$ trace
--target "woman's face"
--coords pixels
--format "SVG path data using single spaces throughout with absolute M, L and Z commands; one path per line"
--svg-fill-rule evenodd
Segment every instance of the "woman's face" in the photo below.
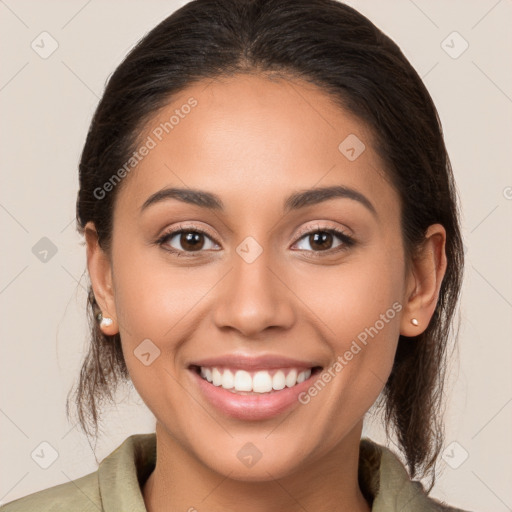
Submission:
M 400 199 L 385 176 L 383 163 L 374 150 L 370 134 L 362 123 L 336 106 L 323 91 L 302 81 L 270 80 L 260 76 L 239 75 L 227 79 L 198 83 L 186 89 L 151 120 L 140 142 L 149 148 L 123 181 L 115 204 L 111 260 L 112 300 L 106 313 L 116 319 L 130 376 L 138 392 L 156 417 L 162 431 L 205 466 L 234 478 L 260 480 L 287 475 L 303 464 L 316 462 L 343 445 L 343 441 L 360 435 L 363 416 L 377 398 L 390 374 L 401 326 L 404 322 L 402 306 L 411 288 L 406 272 L 400 224 Z M 336 186 L 339 194 L 309 194 L 302 200 L 295 195 Z M 192 191 L 216 196 L 217 208 L 211 199 L 192 202 Z M 235 392 L 218 385 L 221 378 L 226 388 L 255 389 L 260 392 Z M 182 196 L 161 194 L 167 189 L 182 189 Z M 213 384 L 197 374 L 202 365 L 204 375 L 212 374 Z M 294 370 L 307 379 L 295 385 Z M 268 392 L 269 385 L 284 389 Z

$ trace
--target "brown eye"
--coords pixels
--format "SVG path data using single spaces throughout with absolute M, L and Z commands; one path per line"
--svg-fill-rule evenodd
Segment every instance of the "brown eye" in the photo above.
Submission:
M 316 232 L 316 233 L 308 235 L 309 239 L 308 240 L 312 248 L 319 248 L 319 250 L 327 250 L 331 248 L 333 243 L 332 242 L 333 237 L 332 233 L 324 232 Z
M 202 233 L 192 232 L 182 232 L 179 239 L 180 243 L 184 250 L 191 251 L 197 251 L 204 247 L 204 236 Z
M 313 231 L 306 232 L 299 240 L 297 243 L 299 249 L 311 252 L 328 252 L 330 253 L 349 248 L 355 244 L 354 239 L 343 232 L 332 228 L 324 229 L 317 229 Z M 304 243 L 305 240 L 310 247 L 300 247 L 299 245 Z M 336 244 L 335 239 L 340 241 Z
M 205 250 L 216 248 L 216 244 L 211 237 L 201 230 L 188 228 L 190 229 L 177 229 L 163 235 L 163 236 L 156 242 L 167 250 L 178 254 L 178 255 L 187 253 L 202 252 Z

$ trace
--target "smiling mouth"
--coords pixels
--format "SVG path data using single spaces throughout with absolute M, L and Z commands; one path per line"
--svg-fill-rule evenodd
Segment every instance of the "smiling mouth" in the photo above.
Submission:
M 308 379 L 322 370 L 322 367 L 318 366 L 307 368 L 278 368 L 266 370 L 249 371 L 233 368 L 215 366 L 211 367 L 204 367 L 191 364 L 190 369 L 194 371 L 204 380 L 215 386 L 222 388 L 236 394 L 246 394 L 251 395 L 275 393 L 286 388 L 292 388 Z

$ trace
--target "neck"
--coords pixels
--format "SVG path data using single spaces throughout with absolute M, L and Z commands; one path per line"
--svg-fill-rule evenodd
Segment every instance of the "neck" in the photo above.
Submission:
M 299 509 L 321 512 L 333 511 L 370 512 L 371 508 L 361 493 L 358 482 L 359 443 L 362 425 L 358 425 L 336 448 L 314 462 L 297 470 L 292 474 L 282 478 L 263 481 L 242 481 L 232 479 L 213 470 L 205 465 L 175 440 L 158 422 L 156 432 L 157 443 L 156 447 L 157 459 L 155 468 L 144 485 L 142 490 L 147 512 L 174 512 L 207 510 L 211 512 L 218 512 L 242 508 L 247 512 L 290 512 Z

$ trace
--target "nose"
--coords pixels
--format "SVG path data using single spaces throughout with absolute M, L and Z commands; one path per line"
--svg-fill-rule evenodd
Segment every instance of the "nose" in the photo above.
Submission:
M 289 329 L 295 321 L 295 315 L 293 305 L 294 294 L 290 289 L 283 271 L 273 267 L 269 252 L 264 250 L 254 261 L 247 260 L 235 253 L 233 260 L 233 266 L 224 279 L 219 284 L 213 318 L 217 327 L 221 329 L 232 328 L 246 337 L 256 337 L 267 328 L 274 328 Z

